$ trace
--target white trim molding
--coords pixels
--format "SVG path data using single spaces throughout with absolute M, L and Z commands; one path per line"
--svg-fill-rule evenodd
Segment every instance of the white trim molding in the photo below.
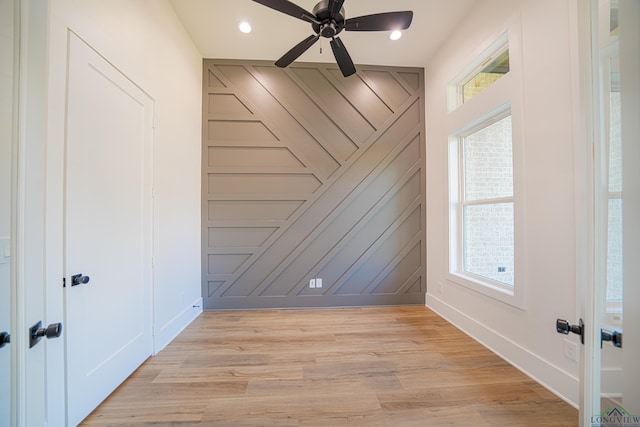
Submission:
M 470 317 L 433 295 L 428 294 L 426 300 L 426 306 L 432 310 L 466 334 L 499 356 L 535 381 L 539 383 L 576 409 L 579 407 L 579 397 L 580 383 L 578 378 L 547 361 L 506 337 Z

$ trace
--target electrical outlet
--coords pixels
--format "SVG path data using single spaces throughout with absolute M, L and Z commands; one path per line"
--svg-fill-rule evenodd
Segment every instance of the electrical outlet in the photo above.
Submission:
M 567 358 L 576 362 L 578 362 L 578 345 L 575 343 L 565 338 L 564 343 L 564 354 Z
M 316 288 L 319 289 L 323 287 L 322 278 L 317 278 L 315 279 L 316 283 Z
M 314 289 L 316 288 L 316 279 L 311 279 L 309 282 L 309 288 Z
M 444 291 L 444 287 L 443 282 L 438 282 L 438 291 L 441 295 Z

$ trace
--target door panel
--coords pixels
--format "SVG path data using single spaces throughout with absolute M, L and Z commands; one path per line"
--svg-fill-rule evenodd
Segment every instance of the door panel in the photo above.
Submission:
M 623 276 L 624 288 L 623 309 L 624 317 L 623 388 L 623 402 L 625 409 L 636 416 L 636 424 L 640 425 L 640 367 L 638 363 L 640 359 L 640 288 L 640 226 L 638 220 L 640 216 L 640 145 L 640 29 L 640 2 L 632 0 L 620 0 L 619 4 L 620 34 L 620 77 L 623 166 L 623 191 L 624 195 L 623 220 Z
M 69 423 L 75 425 L 84 418 L 152 353 L 151 320 L 151 220 L 150 189 L 152 118 L 152 101 L 146 94 L 75 35 L 70 34 L 65 181 L 65 300 L 68 397 Z M 78 274 L 88 276 L 89 282 L 73 285 L 71 276 Z
M 640 3 L 633 0 L 602 0 L 592 2 L 594 51 L 593 56 L 596 106 L 594 116 L 596 148 L 595 153 L 595 195 L 595 302 L 593 306 L 594 332 L 599 338 L 601 329 L 608 334 L 622 334 L 621 345 L 616 346 L 610 341 L 603 342 L 600 349 L 598 338 L 594 344 L 594 360 L 599 360 L 591 372 L 587 370 L 585 384 L 594 384 L 593 389 L 586 391 L 594 405 L 590 417 L 583 418 L 595 426 L 603 425 L 640 426 L 640 370 L 637 363 L 640 358 L 640 320 L 637 307 L 640 303 L 638 257 L 640 253 L 640 230 L 637 219 L 640 215 L 640 130 L 638 118 L 640 114 L 640 30 L 637 24 L 640 20 Z

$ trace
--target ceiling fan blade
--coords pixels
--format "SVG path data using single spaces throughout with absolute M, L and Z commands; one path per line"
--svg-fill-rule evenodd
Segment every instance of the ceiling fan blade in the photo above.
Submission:
M 375 14 L 351 18 L 345 21 L 345 31 L 386 31 L 403 30 L 408 29 L 411 24 L 413 17 L 413 11 L 401 11 L 399 12 L 391 12 Z
M 293 62 L 300 56 L 316 43 L 319 39 L 320 35 L 311 35 L 306 39 L 301 42 L 280 58 L 275 64 L 277 66 L 281 68 L 285 68 Z
M 263 5 L 272 9 L 310 23 L 314 23 L 319 24 L 319 23 L 314 14 L 291 2 L 287 0 L 252 0 L 255 2 Z
M 350 56 L 346 48 L 342 42 L 339 37 L 333 39 L 330 43 L 335 57 L 338 65 L 345 78 L 356 73 L 356 69 Z
M 329 12 L 331 17 L 334 17 L 339 14 L 344 4 L 345 0 L 329 0 L 328 7 Z

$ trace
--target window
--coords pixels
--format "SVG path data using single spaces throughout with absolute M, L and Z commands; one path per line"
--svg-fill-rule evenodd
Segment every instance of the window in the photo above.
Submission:
M 507 47 L 503 46 L 500 51 L 486 59 L 480 70 L 476 72 L 469 78 L 462 83 L 459 88 L 460 103 L 464 104 L 490 86 L 502 77 L 509 72 L 510 67 L 509 60 L 509 51 Z
M 508 34 L 504 33 L 495 41 L 482 52 L 475 60 L 462 70 L 449 86 L 449 110 L 452 111 L 465 104 L 508 74 L 511 69 Z
M 525 296 L 524 271 L 518 260 L 523 260 L 526 231 L 519 227 L 525 220 L 526 213 L 520 200 L 525 200 L 524 187 L 522 136 L 522 78 L 520 48 L 519 21 L 510 29 L 511 39 L 506 31 L 484 49 L 481 54 L 460 72 L 449 84 L 449 227 L 447 280 L 521 309 L 525 309 Z
M 499 117 L 489 124 L 465 136 L 459 137 L 460 176 L 458 217 L 462 219 L 461 248 L 462 272 L 490 280 L 509 287 L 514 287 L 514 218 L 512 133 L 511 118 L 510 114 L 505 117 Z
M 608 183 L 608 189 L 607 193 L 608 205 L 607 214 L 608 218 L 607 237 L 606 315 L 605 322 L 612 326 L 621 326 L 623 307 L 623 188 L 622 131 L 622 107 L 620 87 L 620 59 L 618 54 L 612 54 L 611 58 L 603 58 L 604 69 L 608 72 L 603 86 L 605 90 L 603 97 L 606 102 L 605 109 L 608 120 L 607 127 Z

